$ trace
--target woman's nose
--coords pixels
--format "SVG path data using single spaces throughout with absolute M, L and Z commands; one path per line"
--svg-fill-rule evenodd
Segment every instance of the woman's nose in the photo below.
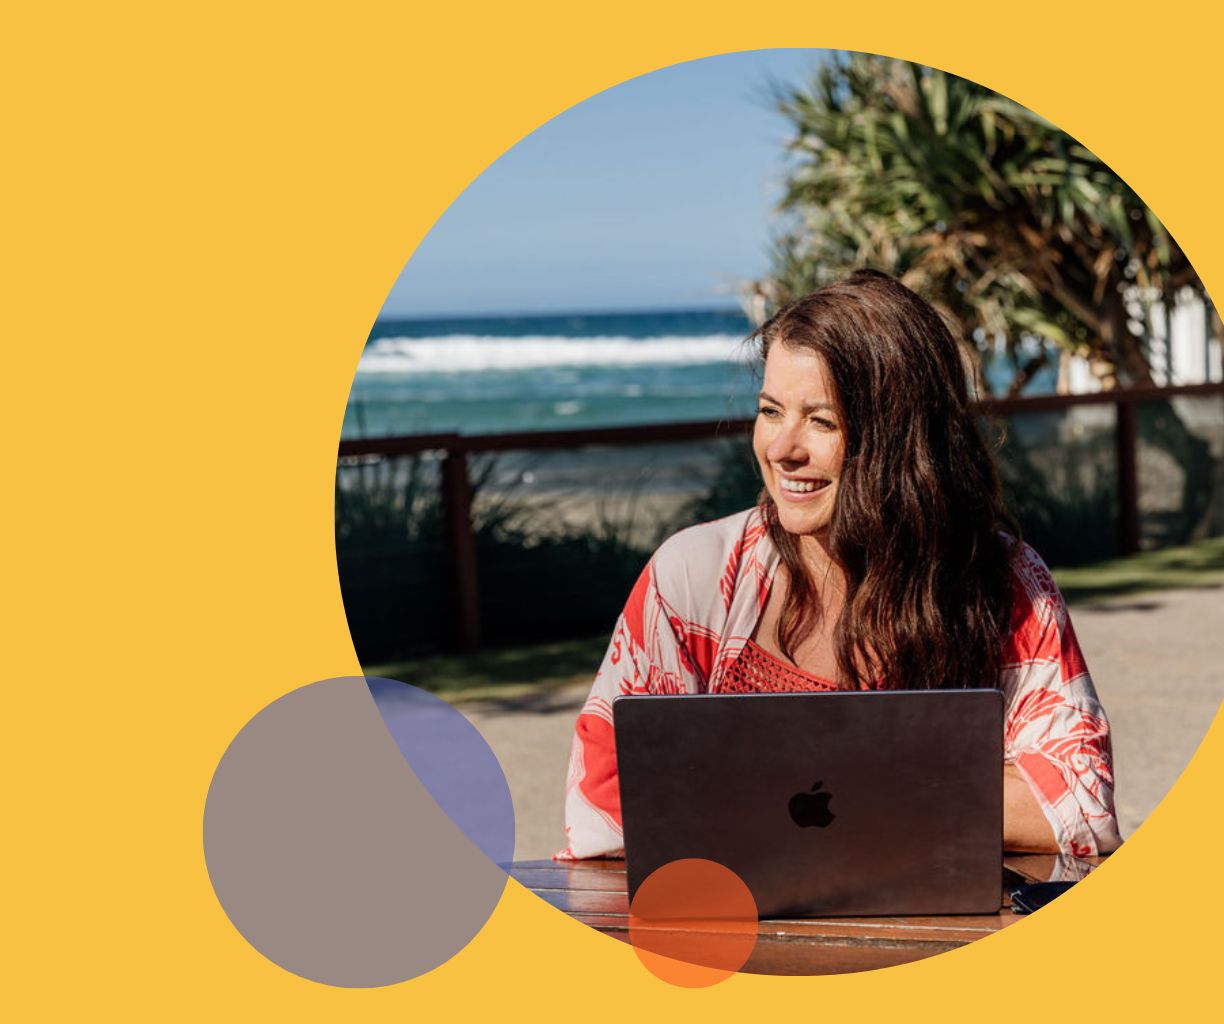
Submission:
M 794 425 L 783 425 L 767 447 L 767 457 L 774 462 L 791 462 L 802 461 L 807 457 L 799 442 L 798 431 Z

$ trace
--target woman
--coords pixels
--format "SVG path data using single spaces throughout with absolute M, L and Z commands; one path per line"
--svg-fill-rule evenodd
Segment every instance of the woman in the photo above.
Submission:
M 757 331 L 765 372 L 752 445 L 765 483 L 759 505 L 748 511 L 682 531 L 660 546 L 631 592 L 575 731 L 566 796 L 567 846 L 558 859 L 621 855 L 622 843 L 611 703 L 618 694 L 709 693 L 884 688 L 1000 687 L 1005 695 L 1004 844 L 1007 849 L 1090 855 L 1110 851 L 1120 843 L 1113 803 L 1109 731 L 1059 591 L 1039 556 L 1022 542 L 1002 503 L 997 473 L 970 411 L 959 347 L 930 305 L 884 273 L 860 271 L 789 305 Z

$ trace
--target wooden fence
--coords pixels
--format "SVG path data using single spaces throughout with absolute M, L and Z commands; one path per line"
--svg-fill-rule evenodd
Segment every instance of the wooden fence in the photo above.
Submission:
M 705 440 L 746 434 L 752 429 L 753 419 L 721 420 L 712 421 L 572 430 L 480 435 L 450 433 L 344 440 L 339 445 L 339 458 L 407 456 L 429 452 L 442 453 L 441 487 L 452 573 L 456 586 L 460 649 L 472 652 L 481 645 L 478 579 L 468 456 L 501 451 L 535 451 Z M 991 399 L 974 404 L 975 411 L 986 419 L 1029 413 L 1063 411 L 1081 405 L 1113 405 L 1115 409 L 1115 449 L 1118 515 L 1118 548 L 1124 555 L 1139 551 L 1140 529 L 1137 462 L 1138 432 L 1137 405 L 1181 396 L 1194 397 L 1224 396 L 1224 381 L 1204 384 L 1163 387 L 1145 387 L 1088 394 L 1035 396 L 1010 399 Z

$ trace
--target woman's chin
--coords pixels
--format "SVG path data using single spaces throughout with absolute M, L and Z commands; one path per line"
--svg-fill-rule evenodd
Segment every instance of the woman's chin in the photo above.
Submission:
M 786 508 L 779 506 L 778 513 L 778 521 L 783 530 L 797 536 L 820 537 L 828 534 L 829 520 L 827 516 L 805 514 L 796 510 Z

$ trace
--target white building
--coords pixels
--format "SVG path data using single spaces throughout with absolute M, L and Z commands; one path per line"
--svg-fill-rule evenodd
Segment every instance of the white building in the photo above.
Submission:
M 1161 386 L 1205 383 L 1224 379 L 1221 338 L 1214 336 L 1211 308 L 1190 289 L 1185 289 L 1170 308 L 1159 302 L 1151 302 L 1145 307 L 1137 295 L 1132 308 L 1135 318 L 1131 326 L 1145 336 L 1154 383 Z M 1063 356 L 1060 372 L 1062 379 L 1060 390 L 1073 394 L 1100 391 L 1100 382 L 1087 359 L 1073 356 Z

